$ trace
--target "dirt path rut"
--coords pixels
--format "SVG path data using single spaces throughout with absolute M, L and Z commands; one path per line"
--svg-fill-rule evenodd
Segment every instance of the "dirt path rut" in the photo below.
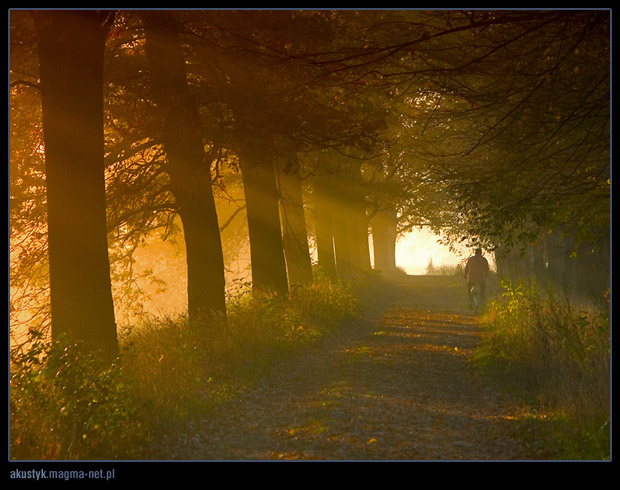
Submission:
M 352 325 L 276 369 L 271 375 L 222 408 L 218 414 L 208 419 L 193 422 L 166 441 L 167 459 L 206 460 L 288 460 L 293 459 L 338 461 L 375 460 L 468 460 L 520 460 L 528 458 L 521 446 L 509 437 L 507 429 L 516 409 L 487 386 L 471 364 L 470 357 L 480 338 L 480 328 L 463 303 L 463 286 L 458 280 L 440 276 L 411 277 L 399 284 L 397 296 L 393 304 L 381 318 Z

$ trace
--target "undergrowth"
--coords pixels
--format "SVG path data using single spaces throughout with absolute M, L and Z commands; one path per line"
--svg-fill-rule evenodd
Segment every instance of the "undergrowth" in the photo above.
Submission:
M 531 409 L 520 418 L 519 432 L 539 458 L 580 460 L 593 459 L 610 459 L 610 315 L 609 304 L 580 304 L 564 295 L 541 289 L 534 283 L 521 283 L 517 285 L 503 280 L 501 296 L 489 302 L 488 310 L 482 320 L 487 332 L 476 354 L 477 364 L 502 387 L 521 398 Z
M 101 356 L 64 337 L 51 344 L 41 332 L 32 330 L 29 349 L 16 349 L 11 354 L 10 387 L 10 439 L 11 459 L 21 460 L 126 459 L 136 456 L 136 451 L 146 438 L 141 418 L 142 405 L 135 393 L 135 379 L 128 375 L 123 366 L 117 362 L 111 363 L 102 360 Z
M 184 419 L 207 413 L 232 396 L 242 387 L 263 376 L 273 363 L 322 338 L 337 328 L 352 328 L 352 322 L 379 292 L 378 279 L 371 275 L 355 285 L 340 281 L 317 280 L 313 285 L 294 288 L 287 299 L 271 294 L 252 294 L 246 289 L 228 300 L 227 322 L 214 316 L 197 325 L 190 325 L 187 318 L 146 319 L 143 323 L 120 331 L 121 354 L 116 362 L 103 364 L 99 358 L 65 339 L 52 344 L 39 332 L 31 332 L 30 349 L 16 349 L 11 353 L 10 440 L 11 459 L 18 460 L 149 459 L 152 438 L 171 429 Z

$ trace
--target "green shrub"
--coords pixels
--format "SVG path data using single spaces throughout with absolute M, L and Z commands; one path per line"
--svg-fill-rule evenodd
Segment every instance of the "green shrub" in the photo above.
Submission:
M 118 363 L 111 363 L 80 345 L 63 339 L 53 343 L 47 341 L 40 332 L 31 332 L 32 341 L 29 350 L 13 350 L 11 358 L 10 383 L 10 424 L 11 458 L 24 460 L 33 459 L 108 459 L 132 457 L 134 449 L 140 445 L 139 439 L 144 435 L 138 415 L 140 409 L 134 394 L 134 388 Z
M 315 284 L 293 287 L 288 298 L 283 298 L 275 294 L 263 293 L 241 294 L 229 301 L 227 331 L 229 342 L 228 351 L 226 355 L 228 366 L 233 365 L 263 364 L 273 358 L 284 354 L 318 339 L 336 327 L 344 325 L 358 314 L 358 300 L 350 284 L 340 281 L 319 280 Z
M 228 322 L 217 317 L 207 318 L 199 324 L 190 324 L 186 317 L 172 318 L 144 318 L 141 324 L 121 329 L 119 336 L 121 352 L 118 362 L 105 365 L 76 345 L 67 342 L 49 343 L 42 335 L 34 333 L 30 349 L 13 351 L 11 367 L 11 458 L 16 459 L 148 459 L 154 456 L 152 440 L 165 433 L 173 433 L 183 419 L 200 416 L 236 394 L 242 386 L 251 383 L 276 361 L 315 341 L 336 328 L 347 328 L 360 312 L 358 294 L 378 297 L 371 290 L 377 279 L 369 279 L 354 288 L 350 283 L 321 280 L 312 285 L 293 288 L 289 297 L 283 298 L 273 294 L 250 294 L 246 288 L 228 300 Z
M 566 295 L 561 296 L 548 291 L 543 293 L 534 283 L 513 285 L 510 281 L 502 281 L 502 296 L 489 302 L 489 308 L 483 320 L 486 327 L 486 335 L 476 354 L 477 362 L 505 386 L 525 397 L 528 402 L 539 405 L 540 410 L 550 415 L 555 427 L 572 427 L 570 439 L 590 440 L 585 446 L 605 446 L 604 440 L 609 437 L 608 430 L 598 431 L 592 427 L 605 427 L 610 415 L 610 322 L 608 306 L 583 305 L 577 308 Z M 567 437 L 565 432 L 561 437 L 553 437 L 563 440 Z M 558 420 L 570 420 L 566 425 Z M 571 444 L 563 444 L 567 449 Z
M 168 423 L 174 424 L 176 419 L 201 408 L 204 404 L 204 387 L 217 354 L 218 346 L 223 335 L 219 324 L 199 326 L 192 326 L 185 315 L 175 319 L 169 318 L 147 319 L 139 326 L 123 329 L 120 336 L 122 364 L 134 382 L 135 395 L 146 408 L 143 415 L 151 428 L 157 428 Z

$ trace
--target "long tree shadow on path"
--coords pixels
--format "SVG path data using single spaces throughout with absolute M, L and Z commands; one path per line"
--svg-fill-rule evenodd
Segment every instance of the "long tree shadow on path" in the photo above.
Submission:
M 335 460 L 339 461 L 394 460 L 422 461 L 433 460 L 505 460 L 526 459 L 522 447 L 508 436 L 507 428 L 515 410 L 486 385 L 471 363 L 471 356 L 480 339 L 481 329 L 464 305 L 465 288 L 455 277 L 410 277 L 397 286 L 398 293 L 391 308 L 380 318 L 353 325 L 332 339 L 283 364 L 270 375 L 222 409 L 220 414 L 191 428 L 191 441 L 180 450 L 178 458 L 209 460 Z

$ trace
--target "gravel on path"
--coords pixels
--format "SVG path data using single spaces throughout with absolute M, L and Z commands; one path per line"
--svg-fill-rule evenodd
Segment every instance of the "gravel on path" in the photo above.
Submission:
M 390 307 L 379 318 L 359 320 L 275 367 L 270 374 L 223 405 L 211 417 L 194 420 L 159 442 L 163 459 L 217 461 L 317 460 L 332 461 L 500 461 L 528 459 L 525 450 L 509 436 L 509 426 L 518 410 L 486 384 L 471 362 L 471 356 L 481 337 L 481 328 L 463 304 L 464 287 L 452 278 L 437 276 L 411 277 L 397 287 L 399 293 Z

